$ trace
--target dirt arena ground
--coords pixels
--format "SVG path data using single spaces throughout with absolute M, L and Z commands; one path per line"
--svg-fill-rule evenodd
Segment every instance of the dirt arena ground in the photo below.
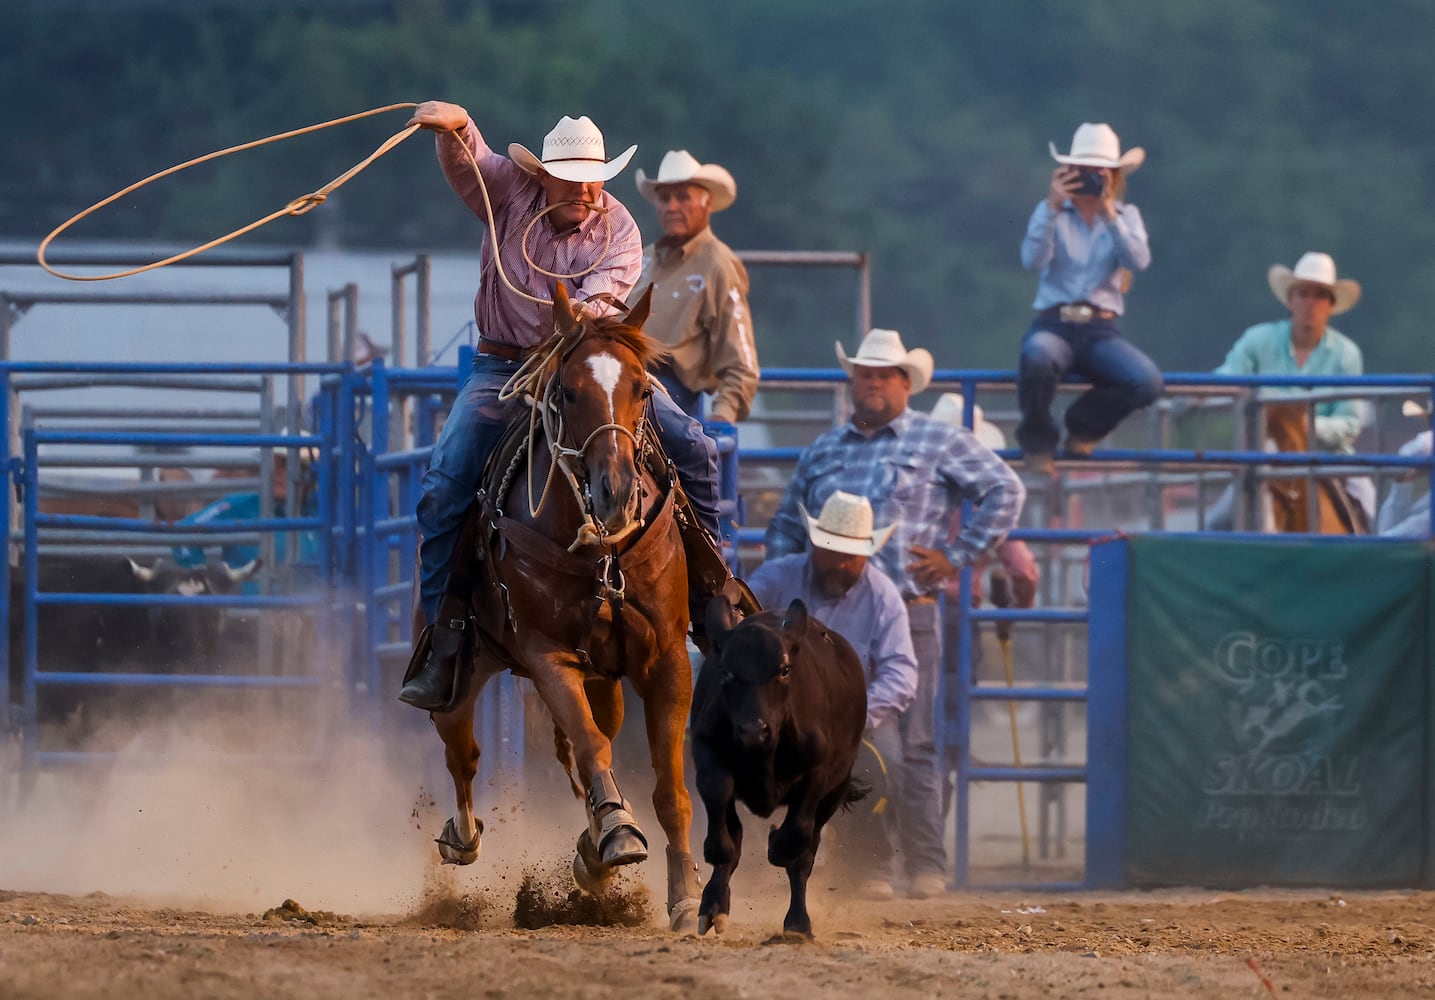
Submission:
M 1431 925 L 1432 895 L 1132 895 L 1026 900 L 1027 906 L 994 896 L 962 895 L 934 901 L 879 903 L 824 902 L 818 909 L 818 941 L 807 945 L 773 938 L 781 910 L 758 906 L 719 940 L 674 936 L 655 924 L 634 928 L 555 926 L 533 931 L 513 929 L 509 901 L 492 895 L 478 901 L 421 915 L 316 915 L 313 922 L 248 914 L 225 915 L 94 894 L 81 897 L 0 891 L 0 994 L 8 998 L 250 998 L 268 996 L 371 998 L 472 996 L 477 997 L 1019 997 L 1416 997 L 1435 992 L 1435 938 Z
M 415 759 L 394 759 L 402 740 L 356 740 L 322 776 L 266 764 L 246 769 L 211 753 L 206 730 L 143 740 L 106 771 L 47 773 L 22 804 L 0 758 L 0 998 L 204 998 L 242 1000 L 272 996 L 392 1000 L 411 997 L 1111 997 L 1409 997 L 1435 995 L 1435 893 L 1306 891 L 1075 893 L 973 891 L 925 901 L 865 902 L 846 895 L 849 882 L 820 866 L 811 886 L 817 942 L 800 944 L 777 936 L 786 902 L 785 878 L 754 851 L 736 874 L 732 926 L 723 938 L 678 937 L 663 926 L 661 853 L 623 879 L 623 891 L 595 916 L 638 924 L 516 926 L 515 910 L 530 924 L 574 915 L 565 871 L 583 812 L 555 780 L 553 798 L 490 786 L 480 789 L 487 829 L 479 863 L 464 869 L 437 866 L 432 841 L 450 810 L 447 789 L 434 796 L 437 748 L 419 740 Z

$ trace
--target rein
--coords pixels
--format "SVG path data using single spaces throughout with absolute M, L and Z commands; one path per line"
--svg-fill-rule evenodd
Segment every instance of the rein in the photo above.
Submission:
M 296 129 L 204 154 L 147 176 L 72 216 L 46 236 L 37 249 L 37 262 L 47 273 L 70 281 L 104 281 L 136 275 L 182 261 L 229 242 L 285 216 L 301 217 L 325 202 L 332 193 L 423 127 L 412 123 L 384 141 L 372 153 L 318 189 L 293 200 L 280 209 L 196 247 L 138 267 L 100 275 L 78 275 L 59 270 L 48 262 L 46 255 L 50 244 L 69 228 L 95 212 L 156 181 L 212 160 L 387 112 L 416 108 L 416 102 L 399 102 Z M 574 279 L 583 277 L 601 265 L 611 252 L 612 226 L 608 208 L 592 202 L 558 202 L 537 213 L 522 232 L 521 249 L 525 262 L 536 272 L 555 279 Z M 547 270 L 534 263 L 528 248 L 529 236 L 536 223 L 549 213 L 567 204 L 581 204 L 601 215 L 605 225 L 604 247 L 592 265 L 580 272 L 560 273 Z M 515 286 L 503 269 L 499 242 L 492 223 L 494 216 L 487 186 L 472 151 L 462 139 L 462 130 L 454 130 L 477 179 L 489 222 L 487 229 L 492 242 L 494 267 L 503 284 L 517 296 L 542 305 L 552 305 L 552 300 L 534 296 Z

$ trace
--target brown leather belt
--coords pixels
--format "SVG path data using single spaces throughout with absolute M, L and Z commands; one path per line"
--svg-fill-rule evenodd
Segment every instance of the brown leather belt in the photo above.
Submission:
M 1113 311 L 1099 308 L 1084 302 L 1062 304 L 1043 310 L 1041 315 L 1050 319 L 1055 319 L 1061 322 L 1080 324 L 1091 322 L 1095 320 L 1111 320 L 1117 318 L 1117 314 Z
M 916 595 L 908 596 L 903 598 L 905 604 L 909 606 L 935 604 L 937 600 L 936 596 L 924 594 L 925 595 Z
M 491 355 L 505 360 L 514 361 L 522 360 L 526 350 L 515 345 L 503 343 L 480 337 L 478 343 L 478 348 L 480 353 Z

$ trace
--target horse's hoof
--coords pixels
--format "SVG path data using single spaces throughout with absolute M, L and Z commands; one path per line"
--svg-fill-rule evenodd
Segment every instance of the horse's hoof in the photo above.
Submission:
M 440 837 L 435 840 L 444 864 L 469 865 L 476 860 L 480 851 L 480 842 L 483 829 L 482 821 L 478 822 L 477 832 L 472 842 L 466 843 L 459 838 L 454 819 L 449 818 Z
M 702 929 L 702 918 L 697 915 L 700 904 L 698 897 L 687 897 L 675 903 L 670 912 L 670 930 L 684 934 L 692 932 L 696 926 Z
M 584 856 L 583 846 L 580 842 L 580 849 L 574 856 L 572 867 L 575 882 L 579 889 L 590 895 L 599 895 L 606 889 L 612 879 L 612 870 L 598 865 L 590 865 Z
M 643 862 L 648 856 L 646 841 L 636 829 L 624 826 L 613 829 L 604 839 L 601 847 L 600 854 L 603 865 L 607 867 L 614 867 Z

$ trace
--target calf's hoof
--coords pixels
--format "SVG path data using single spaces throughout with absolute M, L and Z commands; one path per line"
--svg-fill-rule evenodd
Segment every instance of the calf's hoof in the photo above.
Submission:
M 477 821 L 477 830 L 472 842 L 464 842 L 458 835 L 454 818 L 449 818 L 446 823 L 440 837 L 435 839 L 443 864 L 452 864 L 467 865 L 473 863 L 479 855 L 481 836 L 484 828 L 481 820 Z
M 706 914 L 699 913 L 697 927 L 699 936 L 705 936 L 710 928 L 717 935 L 722 935 L 726 931 L 728 924 L 728 914 L 724 913 Z

